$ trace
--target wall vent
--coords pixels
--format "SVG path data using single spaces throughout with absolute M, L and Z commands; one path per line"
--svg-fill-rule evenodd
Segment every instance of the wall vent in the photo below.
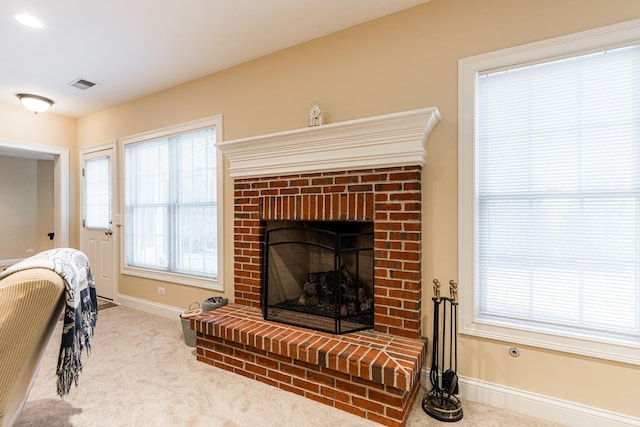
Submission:
M 97 84 L 82 78 L 79 78 L 68 84 L 71 86 L 81 90 L 85 90 L 92 87 L 96 85 Z

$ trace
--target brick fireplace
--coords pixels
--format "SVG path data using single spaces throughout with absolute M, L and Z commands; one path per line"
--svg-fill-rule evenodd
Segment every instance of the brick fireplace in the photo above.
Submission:
M 421 339 L 422 177 L 426 138 L 439 119 L 438 109 L 429 108 L 222 143 L 221 148 L 229 160 L 229 172 L 234 181 L 234 303 L 192 320 L 192 327 L 198 332 L 197 347 L 198 360 L 304 396 L 386 425 L 402 426 L 419 388 L 419 374 L 425 357 L 425 342 Z M 338 221 L 372 221 L 374 229 L 374 328 L 370 330 L 338 335 L 263 320 L 260 309 L 261 301 L 263 242 L 266 222 L 271 220 Z

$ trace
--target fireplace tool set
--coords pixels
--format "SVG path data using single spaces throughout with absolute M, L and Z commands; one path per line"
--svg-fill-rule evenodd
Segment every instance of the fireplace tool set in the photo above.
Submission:
M 461 402 L 456 395 L 458 391 L 457 360 L 457 329 L 458 285 L 454 280 L 449 281 L 450 297 L 440 297 L 440 291 L 441 283 L 434 278 L 434 295 L 433 299 L 434 305 L 432 351 L 432 360 L 429 378 L 432 387 L 430 391 L 426 392 L 422 401 L 422 408 L 431 417 L 444 422 L 455 422 L 463 418 L 463 412 Z M 446 351 L 448 341 L 448 355 Z M 442 314 L 439 312 L 442 307 Z

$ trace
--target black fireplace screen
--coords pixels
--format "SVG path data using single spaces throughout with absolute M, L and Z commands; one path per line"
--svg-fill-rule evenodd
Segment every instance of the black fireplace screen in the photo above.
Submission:
M 338 334 L 373 328 L 374 317 L 373 296 L 373 232 L 371 223 L 357 222 L 276 222 L 269 225 L 265 234 L 265 253 L 263 259 L 262 307 L 265 319 Z

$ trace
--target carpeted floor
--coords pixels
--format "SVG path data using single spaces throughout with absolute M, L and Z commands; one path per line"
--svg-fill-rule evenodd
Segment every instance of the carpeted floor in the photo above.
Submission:
M 207 365 L 195 360 L 194 349 L 185 345 L 179 319 L 170 320 L 114 304 L 107 309 L 101 309 L 90 355 L 83 354 L 84 368 L 77 387 L 72 387 L 71 393 L 63 399 L 56 396 L 55 367 L 60 335 L 57 331 L 48 348 L 38 377 L 15 427 L 173 426 L 267 427 L 278 426 L 288 427 L 327 426 L 371 427 L 377 424 L 302 397 Z M 554 424 L 471 402 L 463 402 L 464 419 L 454 424 L 462 426 L 553 426 Z M 443 424 L 428 417 L 420 407 L 421 393 L 407 421 L 407 427 L 439 426 Z

